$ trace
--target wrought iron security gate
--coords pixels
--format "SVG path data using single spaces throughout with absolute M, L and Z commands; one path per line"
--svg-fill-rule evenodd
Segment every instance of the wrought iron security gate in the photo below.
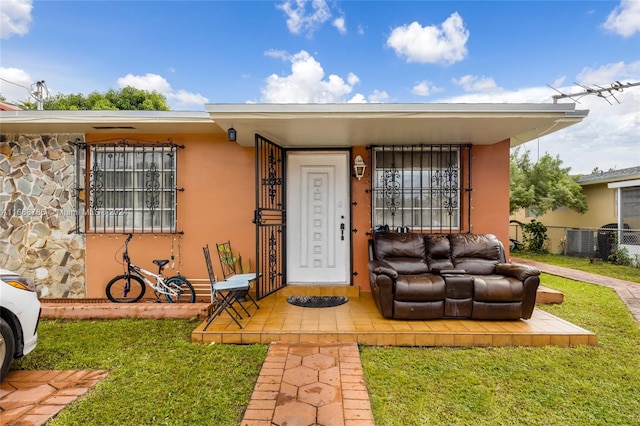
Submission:
M 256 178 L 256 209 L 254 215 L 254 222 L 256 226 L 256 269 L 258 276 L 256 291 L 257 298 L 262 298 L 278 290 L 286 285 L 286 222 L 285 199 L 285 149 L 257 134 L 255 140 Z

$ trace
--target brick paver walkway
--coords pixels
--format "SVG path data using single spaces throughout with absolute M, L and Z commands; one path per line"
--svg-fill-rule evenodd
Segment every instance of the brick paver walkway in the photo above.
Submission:
M 357 344 L 330 344 L 298 343 L 292 344 L 280 342 L 271 344 L 241 426 L 332 426 L 336 425 L 373 426 L 374 422 Z
M 100 380 L 106 377 L 108 373 L 102 370 L 92 371 L 83 370 L 49 371 L 31 371 L 11 370 L 0 386 L 0 425 L 6 425 L 35 426 L 44 424 L 70 403 L 93 387 Z

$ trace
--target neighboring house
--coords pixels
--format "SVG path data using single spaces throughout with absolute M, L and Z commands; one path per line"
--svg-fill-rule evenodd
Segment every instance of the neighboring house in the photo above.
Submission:
M 43 297 L 103 297 L 106 281 L 123 270 L 119 260 L 124 234 L 136 233 L 129 250 L 134 263 L 151 269 L 153 258 L 171 258 L 175 270 L 190 278 L 207 277 L 202 246 L 231 240 L 234 251 L 241 253 L 245 267 L 262 273 L 257 288 L 259 298 L 289 284 L 355 285 L 368 292 L 367 242 L 378 227 L 419 232 L 456 232 L 494 233 L 506 246 L 509 236 L 509 148 L 540 137 L 540 128 L 554 132 L 583 121 L 589 111 L 575 110 L 575 104 L 208 104 L 205 112 L 105 111 L 0 111 L 0 185 L 0 265 L 37 277 Z
M 0 111 L 13 111 L 20 110 L 23 109 L 14 104 L 9 103 L 0 101 Z
M 603 241 L 610 237 L 611 232 L 606 229 L 621 229 L 620 233 L 616 235 L 616 239 L 621 242 L 621 247 L 626 247 L 632 256 L 640 255 L 640 166 L 580 176 L 577 181 L 581 185 L 587 201 L 588 212 L 581 214 L 567 208 L 562 208 L 548 212 L 539 217 L 527 215 L 524 209 L 518 212 L 511 218 L 527 224 L 533 218 L 548 227 L 551 242 L 550 249 L 553 253 L 564 252 L 575 255 L 606 257 Z

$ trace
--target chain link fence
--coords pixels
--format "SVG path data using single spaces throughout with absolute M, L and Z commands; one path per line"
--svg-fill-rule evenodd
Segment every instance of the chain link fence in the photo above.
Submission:
M 640 229 L 618 228 L 617 224 L 612 224 L 597 228 L 575 228 L 547 226 L 548 243 L 547 248 L 551 253 L 577 257 L 582 257 L 594 259 L 608 260 L 610 255 L 619 249 L 626 249 L 630 258 L 634 260 L 637 267 L 640 262 Z M 520 225 L 512 223 L 510 227 L 510 239 L 523 243 L 523 230 Z

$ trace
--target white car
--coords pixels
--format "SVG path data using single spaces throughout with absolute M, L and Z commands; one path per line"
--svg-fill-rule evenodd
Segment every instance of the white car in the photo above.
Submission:
M 40 302 L 36 293 L 34 284 L 28 279 L 8 270 L 0 269 L 0 381 L 4 380 L 9 370 L 12 361 L 30 353 L 36 346 L 38 337 L 37 331 L 41 310 Z

